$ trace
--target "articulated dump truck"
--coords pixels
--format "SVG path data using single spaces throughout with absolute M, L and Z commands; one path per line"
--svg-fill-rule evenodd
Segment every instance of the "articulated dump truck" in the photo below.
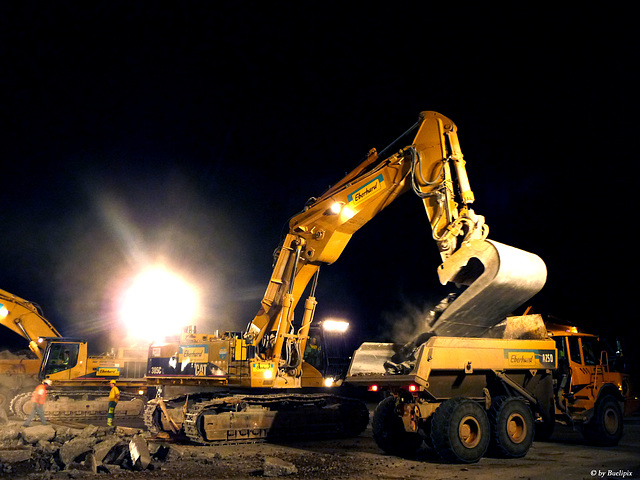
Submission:
M 616 371 L 609 363 L 606 350 L 597 346 L 597 336 L 577 332 L 576 328 L 550 324 L 548 329 L 539 314 L 508 318 L 486 334 L 490 337 L 498 332 L 501 338 L 476 338 L 450 337 L 425 334 L 409 344 L 365 343 L 354 353 L 346 381 L 376 391 L 385 391 L 389 394 L 376 408 L 372 422 L 374 438 L 381 450 L 400 456 L 413 454 L 425 440 L 445 461 L 469 463 L 478 461 L 485 453 L 505 457 L 521 457 L 527 454 L 534 438 L 545 440 L 551 437 L 556 421 L 580 428 L 588 441 L 594 444 L 608 446 L 617 444 L 623 433 L 623 412 L 629 414 L 638 407 L 638 401 L 632 394 L 628 375 Z
M 381 449 L 389 453 L 402 456 L 413 454 L 426 439 L 444 461 L 475 463 L 489 450 L 506 457 L 520 457 L 526 454 L 534 438 L 534 412 L 545 421 L 554 422 L 549 415 L 553 408 L 553 373 L 557 365 L 557 351 L 554 341 L 542 335 L 533 339 L 479 338 L 438 336 L 434 335 L 408 353 L 403 345 L 380 343 L 365 343 L 355 352 L 347 377 L 349 383 L 387 391 L 389 395 L 376 407 L 372 422 L 374 438 Z

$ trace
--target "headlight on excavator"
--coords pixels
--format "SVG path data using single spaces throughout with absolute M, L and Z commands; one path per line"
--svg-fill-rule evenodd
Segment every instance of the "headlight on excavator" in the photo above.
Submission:
M 0 318 L 4 318 L 8 316 L 9 312 L 7 308 L 2 304 L 0 304 Z
M 332 214 L 335 215 L 339 214 L 344 204 L 340 202 L 334 202 L 329 208 L 327 212 L 324 213 L 328 214 Z
M 273 374 L 272 370 L 265 370 L 263 374 L 263 378 L 267 380 L 273 378 Z
M 346 332 L 349 326 L 348 322 L 341 320 L 325 320 L 321 323 L 324 330 L 338 332 Z

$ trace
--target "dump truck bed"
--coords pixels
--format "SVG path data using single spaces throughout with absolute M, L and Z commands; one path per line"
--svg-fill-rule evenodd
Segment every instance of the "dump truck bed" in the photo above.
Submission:
M 434 374 L 443 375 L 467 375 L 484 371 L 503 371 L 555 369 L 557 364 L 557 354 L 553 340 L 515 340 L 480 338 L 440 337 L 436 335 L 420 346 L 412 363 L 414 368 L 406 375 L 390 374 L 385 367 L 385 362 L 392 361 L 401 349 L 402 345 L 387 343 L 365 343 L 354 353 L 346 381 L 353 384 L 368 384 L 375 383 L 390 386 L 404 384 L 411 382 L 427 387 L 430 379 Z

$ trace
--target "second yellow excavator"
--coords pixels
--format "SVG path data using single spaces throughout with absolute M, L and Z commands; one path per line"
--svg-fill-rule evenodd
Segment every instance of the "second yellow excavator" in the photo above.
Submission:
M 62 336 L 44 316 L 42 311 L 36 304 L 0 289 L 0 325 L 4 326 L 25 338 L 35 358 L 23 358 L 14 356 L 0 360 L 0 408 L 10 408 L 11 413 L 24 419 L 31 408 L 31 396 L 33 388 L 42 380 L 48 379 L 53 382 L 45 407 L 47 418 L 72 418 L 101 417 L 105 415 L 108 402 L 109 380 L 117 379 L 122 392 L 119 412 L 119 416 L 138 416 L 143 412 L 146 390 L 144 375 L 146 364 L 146 352 L 140 349 L 119 348 L 111 353 L 95 356 L 89 355 L 86 341 Z

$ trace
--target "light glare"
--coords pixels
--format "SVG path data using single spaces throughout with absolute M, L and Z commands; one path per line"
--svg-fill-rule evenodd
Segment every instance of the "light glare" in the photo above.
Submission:
M 336 202 L 331 205 L 330 209 L 333 214 L 337 214 L 340 213 L 342 206 L 343 205 L 339 202 Z
M 125 292 L 121 306 L 120 315 L 121 320 L 127 328 L 130 336 L 134 338 L 149 341 L 168 335 L 180 332 L 185 325 L 193 324 L 198 308 L 198 296 L 194 288 L 179 277 L 160 267 L 156 267 L 148 270 L 137 276 L 129 289 Z
M 324 330 L 331 331 L 342 332 L 346 332 L 349 326 L 348 322 L 341 320 L 325 320 L 322 324 Z

